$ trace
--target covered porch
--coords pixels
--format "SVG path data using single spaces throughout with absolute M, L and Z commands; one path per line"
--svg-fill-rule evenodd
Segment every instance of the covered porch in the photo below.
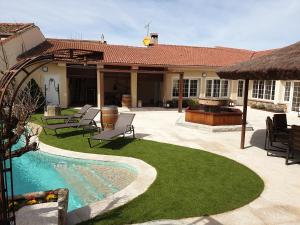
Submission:
M 122 95 L 129 95 L 131 101 L 129 107 L 158 107 L 163 106 L 163 100 L 165 95 L 168 90 L 166 90 L 166 82 L 165 77 L 167 74 L 168 69 L 164 67 L 149 67 L 121 65 L 97 65 L 97 106 L 101 107 L 105 105 L 113 105 L 122 106 Z

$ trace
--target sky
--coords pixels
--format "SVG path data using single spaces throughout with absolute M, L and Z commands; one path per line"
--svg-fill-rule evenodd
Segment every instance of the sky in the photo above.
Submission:
M 255 50 L 262 50 L 282 47 L 300 41 L 300 0 L 169 0 L 69 0 L 0 0 L 0 22 L 34 22 L 47 38 L 64 38 L 100 40 L 102 33 L 109 44 L 118 44 L 142 46 L 142 41 L 147 33 L 146 24 L 150 23 L 150 32 L 157 32 L 159 36 L 159 43 L 168 44 L 200 46 L 222 46 Z

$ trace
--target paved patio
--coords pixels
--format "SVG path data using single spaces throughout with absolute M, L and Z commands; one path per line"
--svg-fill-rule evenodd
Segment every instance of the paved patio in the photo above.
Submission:
M 159 109 L 144 108 L 142 109 L 131 109 L 137 114 L 134 123 L 138 137 L 146 139 L 175 144 L 204 150 L 228 157 L 245 165 L 261 176 L 265 183 L 265 189 L 260 197 L 248 205 L 230 212 L 207 217 L 192 218 L 174 221 L 172 220 L 165 220 L 148 222 L 143 224 L 196 224 L 204 224 L 215 225 L 226 224 L 231 225 L 252 224 L 258 225 L 262 224 L 273 225 L 285 225 L 300 224 L 300 164 L 286 166 L 283 158 L 266 156 L 266 152 L 263 148 L 265 133 L 265 119 L 268 115 L 272 116 L 272 113 L 249 108 L 248 121 L 253 127 L 255 131 L 248 131 L 246 135 L 246 149 L 243 150 L 239 149 L 240 137 L 240 132 L 227 132 L 217 133 L 201 131 L 176 125 L 175 122 L 182 115 L 175 111 Z M 295 113 L 289 113 L 288 118 L 288 124 L 300 124 L 300 120 Z

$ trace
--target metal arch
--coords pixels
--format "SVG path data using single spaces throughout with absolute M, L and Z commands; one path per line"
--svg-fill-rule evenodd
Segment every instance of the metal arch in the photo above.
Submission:
M 8 105 L 8 117 L 5 116 L 3 111 L 0 112 L 0 118 L 5 124 L 5 129 L 10 130 L 12 129 L 12 110 L 14 101 L 21 86 L 25 81 L 31 74 L 42 66 L 52 61 L 53 61 L 53 55 L 48 55 L 44 56 L 39 56 L 32 58 L 26 59 L 18 63 L 12 67 L 4 75 L 0 81 L 0 106 L 2 110 L 5 106 L 4 105 L 4 98 L 7 93 L 9 86 L 12 82 L 18 75 L 21 71 L 25 72 L 25 76 L 17 86 Z M 0 146 L 0 173 L 1 194 L 0 198 L 1 210 L 0 218 L 1 224 L 8 225 L 12 225 L 16 223 L 15 221 L 14 204 L 12 208 L 13 209 L 9 209 L 9 198 L 8 187 L 10 183 L 10 187 L 11 201 L 13 202 L 14 191 L 13 188 L 12 165 L 12 161 L 11 157 L 8 159 L 4 158 L 7 151 L 3 146 L 4 141 L 8 138 L 8 142 L 11 142 L 11 136 L 4 137 L 3 131 L 1 127 L 0 134 L 1 141 Z M 29 71 L 25 70 L 29 67 L 36 65 L 37 63 L 38 65 Z M 11 149 L 7 149 L 10 157 L 11 155 Z
M 11 156 L 11 148 L 9 149 L 4 149 L 3 145 L 5 141 L 11 142 L 11 137 L 4 137 L 3 134 L 5 133 L 3 128 L 5 125 L 5 129 L 10 130 L 12 125 L 12 112 L 13 104 L 22 85 L 31 74 L 43 66 L 54 61 L 73 60 L 86 63 L 88 60 L 97 61 L 103 59 L 103 53 L 101 52 L 77 49 L 60 49 L 47 54 L 41 55 L 35 57 L 27 58 L 17 63 L 8 70 L 5 73 L 0 80 L 0 151 L 0 210 L 1 208 L 0 217 L 0 223 L 4 225 L 12 225 L 16 224 L 15 219 L 14 204 L 12 205 L 12 209 L 9 209 L 8 182 L 10 182 L 11 199 L 12 203 L 14 194 L 13 190 L 12 161 L 11 157 L 8 160 L 4 157 L 8 150 L 10 156 Z M 20 73 L 24 71 L 25 75 L 17 85 L 7 106 L 4 106 L 4 99 L 10 84 Z M 4 107 L 8 107 L 8 116 L 4 115 L 2 110 Z M 31 67 L 35 67 L 29 70 L 27 69 Z M 5 123 L 1 121 L 5 118 Z M 69 55 L 65 53 L 69 51 Z

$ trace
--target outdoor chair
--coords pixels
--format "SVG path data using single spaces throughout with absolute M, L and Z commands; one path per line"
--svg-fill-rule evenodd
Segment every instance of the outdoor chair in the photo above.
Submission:
M 289 142 L 289 134 L 285 132 L 275 130 L 274 128 L 272 119 L 268 116 L 266 119 L 266 130 L 265 143 L 264 147 L 266 151 L 267 149 L 267 155 L 270 156 L 275 156 L 274 154 L 270 154 L 270 152 L 278 151 L 279 152 L 287 152 L 288 150 L 288 148 L 286 148 L 279 146 L 274 145 L 274 143 L 279 143 L 287 146 Z M 276 149 L 276 150 L 274 149 L 275 147 Z
M 294 158 L 295 152 L 298 151 L 300 152 L 300 126 L 293 125 L 291 129 L 290 136 L 289 148 L 287 153 L 286 156 L 286 165 L 290 164 L 289 163 L 290 156 L 292 156 L 292 158 Z
M 54 130 L 54 131 L 57 136 L 57 131 L 58 129 L 69 128 L 81 128 L 85 129 L 85 127 L 91 128 L 88 127 L 92 126 L 95 128 L 97 128 L 96 121 L 95 123 L 94 119 L 99 112 L 99 110 L 97 109 L 89 109 L 85 115 L 81 118 L 79 122 L 75 123 L 54 124 L 52 124 L 43 126 L 43 131 L 44 129 L 45 134 L 47 134 L 46 129 Z
M 110 141 L 119 136 L 122 135 L 125 137 L 125 134 L 129 134 L 133 133 L 133 139 L 135 136 L 134 126 L 132 124 L 135 114 L 124 113 L 120 113 L 117 120 L 113 130 L 105 130 L 100 133 L 89 138 L 88 139 L 89 145 L 92 149 L 91 140 L 108 141 Z
M 285 113 L 282 113 L 278 114 L 274 114 L 273 117 L 273 122 L 274 130 L 277 131 L 285 132 L 289 132 L 291 130 L 287 127 L 289 127 L 287 123 L 287 118 Z
M 45 120 L 46 124 L 48 124 L 48 120 L 64 120 L 66 124 L 67 123 L 76 120 L 81 119 L 86 112 L 93 106 L 87 104 L 83 106 L 77 113 L 70 115 L 51 116 L 44 116 L 41 118 L 44 123 Z

